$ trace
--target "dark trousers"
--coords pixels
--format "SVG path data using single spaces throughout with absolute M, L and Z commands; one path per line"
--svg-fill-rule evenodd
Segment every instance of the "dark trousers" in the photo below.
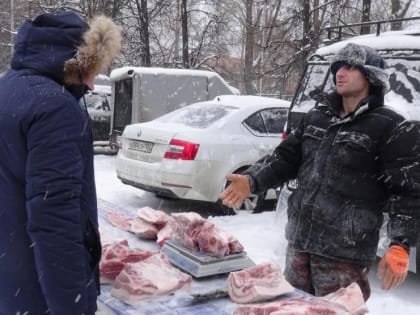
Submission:
M 304 252 L 300 252 L 296 251 L 289 245 L 287 249 L 286 258 L 286 263 L 284 275 L 288 282 L 296 288 L 316 296 L 322 296 L 334 292 L 342 287 L 346 287 L 353 282 L 357 282 L 361 289 L 365 302 L 369 297 L 371 292 L 368 277 L 369 267 L 348 263 L 342 260 L 338 260 Z

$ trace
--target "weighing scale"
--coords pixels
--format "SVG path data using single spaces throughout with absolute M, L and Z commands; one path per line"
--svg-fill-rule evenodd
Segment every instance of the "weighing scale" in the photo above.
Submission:
M 227 273 L 234 271 L 240 270 L 255 266 L 255 263 L 248 257 L 246 252 L 243 252 L 222 257 L 215 257 L 209 256 L 200 252 L 191 250 L 185 247 L 181 242 L 174 240 L 166 240 L 161 250 L 167 254 L 171 263 L 191 275 L 197 278 Z

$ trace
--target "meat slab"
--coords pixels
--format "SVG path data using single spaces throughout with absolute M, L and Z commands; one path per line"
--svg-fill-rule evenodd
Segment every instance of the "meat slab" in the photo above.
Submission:
M 120 241 L 104 244 L 102 248 L 102 255 L 101 260 L 99 265 L 100 273 L 100 283 L 112 283 L 127 263 L 132 262 L 137 262 L 149 257 L 154 254 L 149 251 L 138 249 L 131 249 L 129 248 L 127 240 Z
M 228 277 L 227 285 L 230 298 L 233 301 L 240 304 L 258 302 L 264 301 L 282 295 L 293 292 L 294 289 L 283 276 L 280 267 L 268 263 L 264 263 L 251 268 L 235 272 L 231 272 Z
M 135 217 L 131 222 L 131 226 L 130 229 L 132 233 L 136 234 L 139 238 L 148 239 L 156 239 L 158 231 L 157 227 L 139 217 Z
M 124 267 L 125 263 L 124 261 L 127 257 L 129 252 L 129 248 L 127 240 L 123 240 L 123 241 L 105 244 L 102 248 L 102 255 L 101 260 L 99 265 L 100 273 L 100 283 L 110 283 L 114 281 L 114 280 Z
M 235 238 L 229 233 L 219 228 L 212 223 L 207 220 L 200 228 L 196 236 L 196 241 L 200 252 L 204 253 L 211 256 L 220 257 L 226 256 L 231 254 L 238 253 L 242 252 L 244 249 L 237 239 Z
M 163 228 L 169 220 L 170 216 L 160 210 L 156 210 L 150 207 L 144 207 L 137 210 L 137 217 L 138 217 L 149 223 L 154 225 L 159 230 Z
M 244 249 L 240 242 L 229 233 L 219 228 L 212 223 L 201 217 L 198 213 L 192 212 L 187 212 L 183 213 L 173 213 L 172 215 L 175 220 L 174 235 L 175 239 L 179 240 L 183 245 L 192 250 L 199 251 L 210 256 L 221 257 L 236 253 L 240 253 Z
M 118 211 L 115 211 L 105 210 L 105 214 L 109 222 L 116 227 L 123 230 L 131 232 L 131 223 L 133 219 L 133 218 L 126 215 Z
M 240 242 L 228 232 L 221 229 L 205 219 L 201 215 L 196 212 L 190 212 L 174 213 L 170 216 L 161 211 L 148 207 L 144 207 L 137 210 L 137 216 L 133 218 L 116 211 L 105 211 L 106 216 L 110 223 L 123 230 L 136 234 L 139 238 L 148 239 L 157 239 L 157 243 L 161 248 L 164 244 L 165 240 L 171 239 L 180 241 L 186 247 L 192 250 L 201 252 L 209 256 L 220 257 L 242 252 L 244 248 Z
M 176 230 L 176 222 L 174 218 L 173 217 L 169 217 L 167 222 L 164 227 L 159 230 L 157 234 L 157 242 L 160 247 L 164 246 L 165 241 L 169 239 L 177 239 Z
M 143 300 L 148 298 L 157 297 L 169 294 L 191 284 L 192 278 L 188 275 L 171 266 L 165 253 L 157 253 L 146 259 L 136 263 L 127 263 L 115 280 L 111 291 L 111 295 L 120 300 L 128 304 L 134 305 Z
M 362 293 L 359 286 L 355 283 L 353 283 L 346 288 L 342 288 L 335 292 L 323 297 L 302 297 L 278 301 L 265 304 L 259 304 L 241 305 L 235 310 L 234 315 L 365 315 L 368 311 L 364 302 Z

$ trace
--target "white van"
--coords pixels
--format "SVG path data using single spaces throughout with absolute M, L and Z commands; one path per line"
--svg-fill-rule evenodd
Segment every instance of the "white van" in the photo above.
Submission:
M 118 146 L 117 139 L 122 133 L 125 126 L 130 124 L 149 121 L 173 110 L 194 103 L 213 99 L 218 95 L 240 94 L 237 89 L 229 85 L 216 72 L 198 70 L 137 67 L 122 67 L 112 71 L 110 76 L 112 84 L 112 97 L 111 134 L 110 141 L 112 147 Z

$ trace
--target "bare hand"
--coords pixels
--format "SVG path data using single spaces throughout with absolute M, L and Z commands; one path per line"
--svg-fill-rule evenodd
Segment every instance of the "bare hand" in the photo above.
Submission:
M 249 181 L 248 177 L 245 175 L 234 174 L 230 174 L 226 176 L 227 180 L 231 182 L 227 188 L 221 193 L 220 198 L 225 206 L 232 207 L 239 207 L 251 193 Z

